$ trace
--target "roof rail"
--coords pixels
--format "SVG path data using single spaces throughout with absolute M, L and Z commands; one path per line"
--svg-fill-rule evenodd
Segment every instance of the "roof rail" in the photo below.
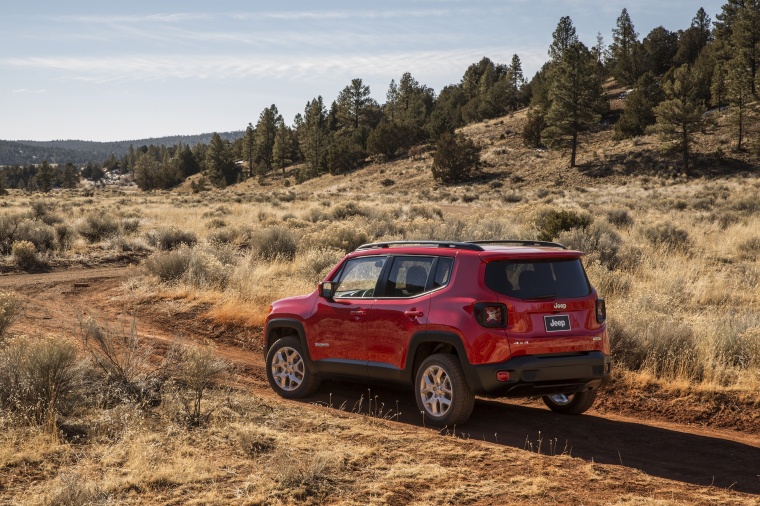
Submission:
M 522 246 L 533 246 L 552 247 L 566 249 L 568 248 L 561 244 L 553 242 L 532 240 L 516 240 L 508 239 L 506 240 L 462 241 L 445 241 L 423 240 L 416 241 L 410 240 L 388 241 L 364 244 L 358 247 L 356 251 L 372 249 L 388 248 L 392 246 L 428 246 L 441 248 L 462 249 L 474 251 L 484 251 L 483 245 L 512 244 Z
M 422 246 L 432 246 L 442 248 L 463 249 L 477 251 L 483 251 L 482 247 L 474 243 L 470 242 L 442 241 L 424 240 L 417 241 L 411 240 L 403 240 L 399 241 L 389 241 L 364 244 L 358 247 L 355 251 L 380 248 L 387 248 L 398 245 L 405 246 L 413 246 L 417 245 Z
M 533 246 L 554 247 L 564 249 L 568 248 L 564 245 L 559 243 L 546 241 L 532 240 L 514 240 L 509 239 L 505 240 L 492 240 L 472 241 L 468 241 L 469 243 L 478 245 L 497 244 L 514 244 L 524 246 Z

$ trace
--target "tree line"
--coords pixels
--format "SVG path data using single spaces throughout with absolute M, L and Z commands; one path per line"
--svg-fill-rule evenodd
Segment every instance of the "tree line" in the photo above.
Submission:
M 529 106 L 523 139 L 528 146 L 568 149 L 570 167 L 577 164 L 577 154 L 584 132 L 614 124 L 615 137 L 622 139 L 655 132 L 675 144 L 681 154 L 683 169 L 688 175 L 694 134 L 709 127 L 711 119 L 705 112 L 709 107 L 726 108 L 738 150 L 744 149 L 747 127 L 755 121 L 759 97 L 757 69 L 760 64 L 760 0 L 728 0 L 714 22 L 701 7 L 687 29 L 673 32 L 659 25 L 641 39 L 627 10 L 623 9 L 612 31 L 612 42 L 607 47 L 600 33 L 591 47 L 579 40 L 570 17 L 562 17 L 554 31 L 547 61 L 529 82 L 524 76 L 519 55 L 514 55 L 509 64 L 498 64 L 485 57 L 467 68 L 459 83 L 444 87 L 439 93 L 419 82 L 408 72 L 390 83 L 382 105 L 372 98 L 369 87 L 360 78 L 352 79 L 329 105 L 320 95 L 307 101 L 303 111 L 288 126 L 274 103 L 264 109 L 239 138 L 231 140 L 214 133 L 208 143 L 132 147 L 120 160 L 112 154 L 104 169 L 130 175 L 142 190 L 170 188 L 198 171 L 205 175 L 196 190 L 207 184 L 223 187 L 250 178 L 266 178 L 298 163 L 297 183 L 326 173 L 340 174 L 355 169 L 368 159 L 389 160 L 419 144 L 434 144 L 451 163 L 447 166 L 434 162 L 434 178 L 452 182 L 468 176 L 479 161 L 476 147 L 455 134 L 456 129 L 468 123 L 490 119 Z M 608 91 L 611 82 L 626 87 L 624 112 L 617 118 L 610 113 Z M 32 166 L 20 171 L 26 174 L 38 168 Z M 24 176 L 9 177 L 18 183 Z

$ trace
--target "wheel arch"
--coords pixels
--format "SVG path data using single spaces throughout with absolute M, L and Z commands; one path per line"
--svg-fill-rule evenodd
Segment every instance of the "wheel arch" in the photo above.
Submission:
M 272 345 L 277 341 L 287 336 L 293 335 L 297 336 L 301 343 L 306 362 L 311 362 L 308 345 L 306 338 L 305 330 L 303 324 L 299 320 L 287 318 L 272 319 L 266 324 L 264 347 L 263 351 L 265 356 Z
M 473 392 L 482 390 L 478 377 L 469 361 L 463 342 L 458 335 L 450 332 L 438 332 L 424 331 L 416 334 L 412 337 L 409 348 L 404 373 L 409 382 L 413 383 L 416 372 L 422 362 L 429 356 L 438 353 L 443 353 L 455 355 L 459 361 L 465 374 L 468 383 Z

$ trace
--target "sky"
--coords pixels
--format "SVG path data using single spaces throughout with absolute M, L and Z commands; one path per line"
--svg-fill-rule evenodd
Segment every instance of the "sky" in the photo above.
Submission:
M 67 140 L 116 141 L 241 130 L 256 122 L 263 108 L 275 104 L 288 125 L 319 94 L 328 106 L 352 79 L 361 78 L 377 101 L 383 104 L 389 84 L 406 72 L 438 93 L 446 85 L 458 83 L 468 66 L 486 56 L 496 63 L 509 63 L 516 53 L 529 79 L 548 58 L 547 50 L 560 16 L 570 16 L 582 42 L 594 46 L 598 32 L 609 45 L 617 17 L 626 7 L 640 39 L 658 25 L 673 31 L 687 28 L 700 6 L 714 19 L 724 2 L 715 0 L 692 1 L 682 0 L 454 0 L 318 1 L 135 0 L 117 2 L 109 0 L 0 0 L 0 140 Z

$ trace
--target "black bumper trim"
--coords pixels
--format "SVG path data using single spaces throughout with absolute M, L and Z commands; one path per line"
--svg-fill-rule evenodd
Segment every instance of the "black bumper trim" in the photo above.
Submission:
M 558 393 L 574 393 L 586 390 L 599 388 L 609 380 L 611 367 L 610 357 L 598 351 L 580 354 L 560 355 L 519 356 L 500 363 L 471 366 L 480 385 L 470 385 L 476 393 L 504 396 L 519 396 L 544 395 Z M 504 382 L 497 380 L 496 374 L 500 371 L 508 371 L 510 376 L 509 381 Z

